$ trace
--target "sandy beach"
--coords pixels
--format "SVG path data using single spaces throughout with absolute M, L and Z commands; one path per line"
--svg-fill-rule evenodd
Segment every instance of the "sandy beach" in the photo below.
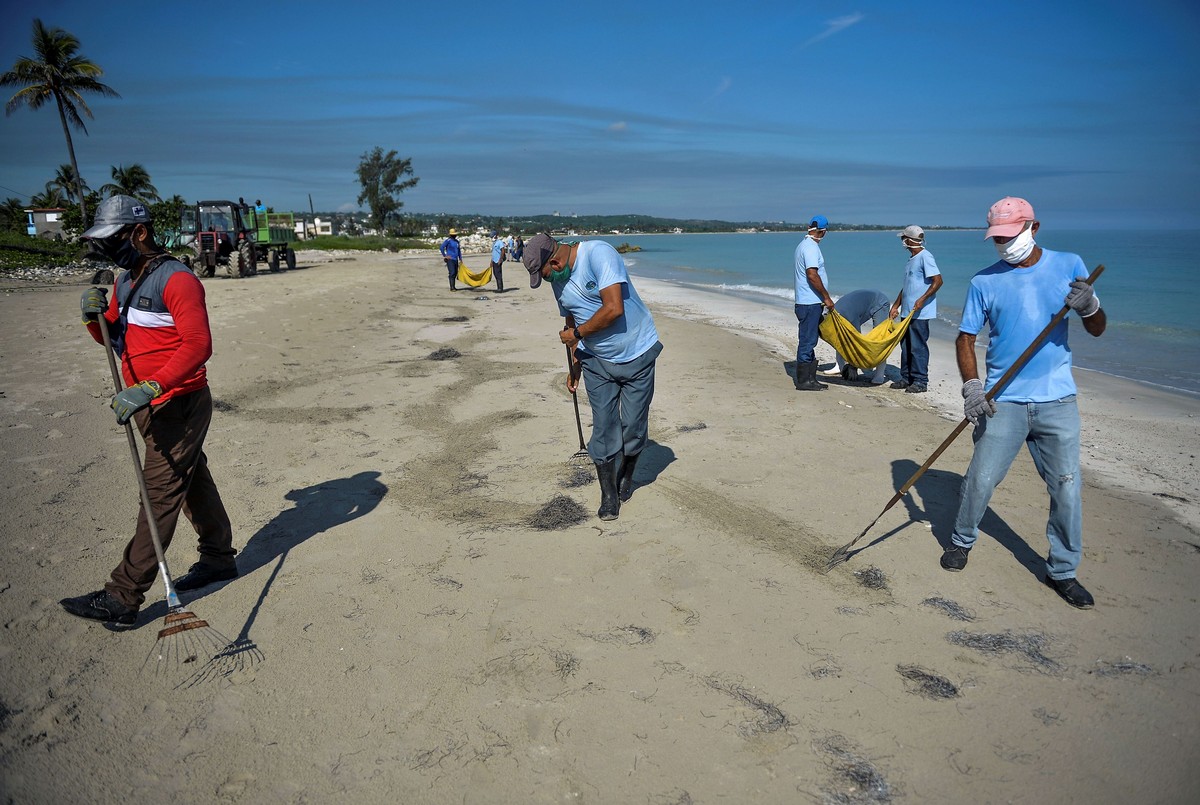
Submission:
M 1085 459 L 1083 580 L 1098 599 L 1094 611 L 1074 611 L 1042 583 L 1047 493 L 1025 453 L 997 491 L 968 569 L 953 575 L 938 568 L 972 446 L 965 434 L 874 528 L 848 563 L 822 574 L 827 557 L 863 529 L 962 416 L 951 348 L 935 341 L 929 395 L 834 383 L 823 393 L 795 393 L 784 365 L 794 359 L 795 320 L 738 298 L 635 278 L 663 340 L 647 452 L 638 467 L 636 492 L 613 523 L 595 519 L 599 488 L 570 457 L 579 446 L 555 304 L 547 286 L 531 292 L 519 265 L 506 266 L 508 290 L 449 291 L 437 256 L 301 254 L 298 271 L 205 281 L 216 352 L 207 366 L 217 409 L 205 449 L 234 524 L 240 577 L 182 598 L 242 650 L 229 660 L 156 670 L 152 650 L 166 609 L 156 583 L 134 629 L 118 633 L 64 614 L 57 600 L 101 587 L 131 533 L 138 497 L 125 438 L 107 406 L 112 384 L 102 352 L 79 324 L 80 284 L 0 283 L 0 450 L 4 471 L 0 520 L 9 557 L 0 575 L 0 797 L 7 802 L 435 802 L 485 803 L 930 802 L 1194 802 L 1200 789 L 1200 663 L 1196 576 L 1200 569 L 1199 401 L 1079 371 Z M 195 560 L 193 532 L 182 521 L 167 559 L 177 576 Z M 573 502 L 587 513 L 582 523 L 547 528 Z M 591 416 L 580 395 L 585 436 Z

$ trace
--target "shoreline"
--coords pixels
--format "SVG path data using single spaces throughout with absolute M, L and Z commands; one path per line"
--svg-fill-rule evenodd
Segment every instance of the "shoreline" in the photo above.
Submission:
M 1157 496 L 1194 531 L 1200 529 L 1200 473 L 1195 460 L 1200 451 L 1200 399 L 1184 390 L 1166 388 L 1074 366 L 1083 429 L 1081 435 L 1081 461 L 1085 469 L 1109 486 Z M 791 308 L 761 302 L 735 291 L 722 291 L 695 284 L 633 275 L 641 297 L 667 314 L 724 327 L 758 341 L 782 362 L 795 360 L 795 324 Z M 943 332 L 951 326 L 939 319 L 940 327 L 931 327 L 929 392 L 912 396 L 902 391 L 845 382 L 822 375 L 819 379 L 831 386 L 824 394 L 884 395 L 927 407 L 944 420 L 956 422 L 962 419 L 961 384 L 954 355 L 954 340 Z M 817 344 L 817 361 L 823 369 L 836 363 L 833 348 L 822 339 Z M 888 382 L 899 378 L 896 352 L 888 359 Z M 1081 327 L 1073 327 L 1072 338 L 1086 337 Z M 965 443 L 970 435 L 959 436 Z

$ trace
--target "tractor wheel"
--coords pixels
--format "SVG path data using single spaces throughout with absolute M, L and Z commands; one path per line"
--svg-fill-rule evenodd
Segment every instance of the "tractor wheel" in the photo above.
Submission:
M 229 255 L 231 276 L 242 278 L 253 276 L 256 272 L 255 258 L 252 245 L 248 243 L 242 243 L 235 252 Z
M 274 273 L 278 273 L 280 270 L 280 264 L 278 251 L 272 248 L 268 251 L 267 262 L 269 269 Z
M 294 250 L 290 247 L 286 247 L 285 258 L 286 265 L 289 270 L 294 270 L 296 266 L 296 258 Z

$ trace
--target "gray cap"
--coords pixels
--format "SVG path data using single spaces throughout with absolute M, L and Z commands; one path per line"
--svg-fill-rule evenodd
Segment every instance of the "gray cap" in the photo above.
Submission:
M 898 235 L 899 237 L 922 241 L 924 240 L 925 234 L 921 227 L 915 225 L 911 225 L 904 228 Z
M 124 195 L 114 195 L 100 203 L 95 216 L 94 225 L 83 233 L 82 238 L 105 238 L 116 233 L 128 225 L 140 223 L 151 223 L 151 217 L 145 204 L 130 196 Z
M 521 258 L 530 275 L 530 288 L 536 288 L 541 284 L 543 267 L 557 249 L 559 244 L 547 234 L 539 233 L 525 243 L 524 250 Z

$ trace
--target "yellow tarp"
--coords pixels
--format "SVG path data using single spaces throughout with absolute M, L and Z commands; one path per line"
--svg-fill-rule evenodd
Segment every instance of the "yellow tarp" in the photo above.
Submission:
M 481 287 L 487 284 L 492 278 L 492 270 L 490 264 L 480 273 L 472 273 L 466 267 L 464 262 L 460 261 L 457 277 L 458 281 L 462 282 L 471 287 Z
M 864 335 L 838 312 L 834 310 L 822 320 L 819 329 L 821 337 L 833 346 L 838 353 L 850 365 L 863 369 L 873 368 L 886 361 L 888 356 L 902 338 L 912 318 L 912 314 L 900 321 L 890 320 L 883 322 Z

